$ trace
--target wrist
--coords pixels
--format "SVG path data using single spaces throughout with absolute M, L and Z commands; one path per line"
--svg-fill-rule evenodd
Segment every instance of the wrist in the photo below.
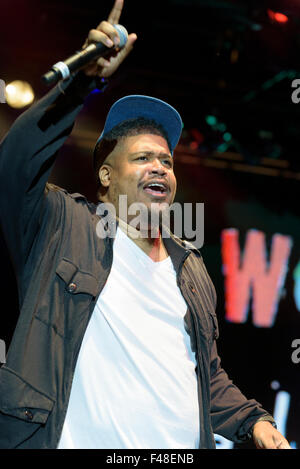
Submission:
M 82 103 L 88 94 L 96 89 L 102 92 L 105 90 L 108 85 L 108 80 L 97 76 L 89 76 L 85 74 L 81 69 L 80 71 L 73 73 L 69 79 L 65 80 L 61 80 L 58 84 L 60 91 L 64 94 L 70 93 L 78 98 Z
M 92 91 L 96 89 L 103 92 L 108 84 L 108 80 L 104 78 L 97 76 L 90 76 L 86 75 L 84 71 L 81 70 L 72 75 L 73 79 L 73 83 L 76 88 L 77 94 L 81 97 L 85 97 Z
M 264 415 L 256 420 L 250 429 L 247 435 L 249 439 L 252 439 L 253 437 L 253 433 L 255 425 L 260 422 L 269 422 L 273 427 L 277 429 L 277 427 L 276 423 L 274 419 L 271 415 Z

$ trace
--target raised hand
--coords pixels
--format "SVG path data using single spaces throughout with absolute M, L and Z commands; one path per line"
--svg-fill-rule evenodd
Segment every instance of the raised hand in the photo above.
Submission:
M 108 21 L 101 21 L 96 29 L 91 29 L 83 46 L 84 48 L 91 43 L 96 43 L 100 42 L 109 47 L 118 46 L 120 39 L 117 30 L 112 26 L 119 23 L 119 22 L 123 7 L 124 0 L 116 0 L 107 20 Z M 121 49 L 112 51 L 112 55 L 108 58 L 104 58 L 102 57 L 91 63 L 83 69 L 86 75 L 93 76 L 97 76 L 106 78 L 112 75 L 127 56 L 133 48 L 133 45 L 137 38 L 135 33 L 128 34 L 128 39 L 126 45 Z

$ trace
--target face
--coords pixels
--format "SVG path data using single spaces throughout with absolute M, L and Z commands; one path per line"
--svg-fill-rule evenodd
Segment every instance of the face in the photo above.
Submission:
M 176 180 L 173 169 L 173 160 L 166 140 L 161 136 L 149 134 L 144 134 L 140 135 L 127 137 L 119 141 L 109 159 L 110 163 L 107 167 L 105 164 L 100 168 L 99 175 L 103 185 L 108 188 L 106 196 L 104 201 L 112 203 L 115 207 L 118 216 L 119 195 L 127 195 L 127 209 L 133 203 L 142 203 L 149 210 L 151 208 L 160 211 L 166 204 L 171 205 L 174 199 L 176 191 Z M 128 222 L 137 215 L 128 215 Z

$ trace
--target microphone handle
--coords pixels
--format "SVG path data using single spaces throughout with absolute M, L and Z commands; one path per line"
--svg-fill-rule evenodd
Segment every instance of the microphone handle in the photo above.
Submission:
M 101 43 L 97 43 L 95 44 L 89 44 L 86 48 L 79 51 L 74 54 L 67 59 L 63 62 L 59 62 L 52 66 L 51 70 L 42 76 L 42 80 L 46 85 L 54 84 L 61 79 L 65 79 L 69 77 L 72 72 L 76 71 L 98 57 L 106 57 L 110 55 L 114 48 L 110 48 Z

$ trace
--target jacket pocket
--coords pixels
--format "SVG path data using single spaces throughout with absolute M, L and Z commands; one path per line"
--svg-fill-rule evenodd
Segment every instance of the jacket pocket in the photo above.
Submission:
M 76 336 L 88 317 L 91 303 L 98 294 L 99 288 L 99 283 L 95 276 L 90 272 L 79 267 L 71 260 L 63 257 L 59 261 L 55 269 L 55 274 L 51 280 L 51 285 L 41 296 L 35 315 L 37 319 L 41 320 L 45 324 L 49 326 L 61 337 L 72 337 Z
M 0 370 L 0 448 L 4 449 L 15 448 L 35 433 L 40 427 L 45 425 L 54 405 L 54 400 L 34 387 L 12 370 L 4 365 Z
M 80 270 L 73 262 L 65 258 L 62 258 L 56 269 L 56 273 L 65 283 L 65 287 L 67 292 L 74 294 L 84 293 L 92 296 L 93 297 L 97 296 L 98 290 L 99 289 L 97 280 L 91 273 Z

